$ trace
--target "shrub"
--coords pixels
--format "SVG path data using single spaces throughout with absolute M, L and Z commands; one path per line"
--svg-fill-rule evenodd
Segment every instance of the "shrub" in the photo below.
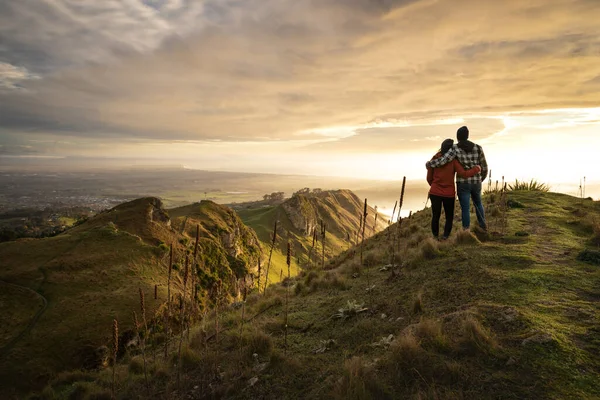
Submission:
M 458 246 L 459 245 L 480 244 L 481 243 L 477 237 L 473 235 L 474 234 L 469 231 L 463 230 L 456 233 L 455 238 L 455 242 Z
M 585 250 L 584 250 L 578 255 L 577 259 L 580 261 L 586 262 L 595 265 L 600 265 L 600 251 L 587 249 Z

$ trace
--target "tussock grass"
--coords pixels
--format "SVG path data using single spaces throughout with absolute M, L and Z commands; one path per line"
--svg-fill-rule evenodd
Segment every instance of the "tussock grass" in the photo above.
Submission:
M 196 369 L 200 366 L 203 361 L 202 356 L 191 348 L 186 346 L 181 349 L 180 355 L 175 353 L 171 356 L 170 362 L 171 366 L 175 367 L 179 366 L 183 372 L 190 371 Z
M 253 354 L 257 354 L 261 357 L 269 357 L 273 350 L 273 341 L 271 336 L 260 330 L 256 328 L 252 330 L 245 333 L 242 338 L 242 344 L 244 347 L 244 352 L 246 359 L 251 360 L 253 355 Z
M 368 365 L 359 357 L 354 357 L 344 362 L 343 375 L 341 379 L 336 382 L 332 395 L 334 399 L 344 400 L 348 399 L 359 400 L 366 400 L 387 398 L 386 394 L 374 371 L 373 367 Z
M 480 240 L 471 232 L 469 231 L 461 230 L 456 233 L 454 241 L 456 245 L 468 245 L 481 244 Z
M 401 393 L 412 392 L 415 388 L 432 387 L 436 385 L 453 385 L 462 380 L 460 368 L 452 363 L 444 361 L 440 356 L 424 349 L 417 338 L 412 334 L 407 334 L 401 336 L 393 343 L 385 357 L 381 362 L 381 370 Z
M 310 282 L 307 286 L 309 292 L 314 292 L 325 289 L 346 290 L 348 287 L 348 285 L 345 277 L 335 270 L 330 270 L 332 271 L 327 271 L 323 274 L 319 274 L 317 278 L 310 280 Z
M 423 297 L 422 291 L 419 291 L 414 300 L 412 306 L 412 314 L 415 315 L 420 314 L 422 313 L 424 308 L 423 305 L 423 301 L 422 297 Z
M 129 365 L 128 370 L 130 374 L 134 374 L 135 375 L 144 373 L 144 361 L 142 357 L 136 356 L 137 357 L 133 357 L 129 362 Z
M 440 246 L 436 240 L 432 238 L 429 238 L 419 244 L 419 250 L 421 254 L 424 259 L 429 260 L 434 259 L 441 256 Z
M 481 352 L 487 353 L 495 349 L 497 345 L 489 330 L 484 327 L 474 316 L 467 316 L 462 323 L 464 338 L 461 344 L 464 350 L 474 353 Z

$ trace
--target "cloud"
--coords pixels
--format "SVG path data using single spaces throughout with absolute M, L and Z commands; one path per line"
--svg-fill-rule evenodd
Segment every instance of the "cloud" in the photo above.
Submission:
M 495 2 L 434 0 L 309 0 L 300 2 L 289 0 L 176 0 L 82 2 L 77 0 L 0 1 L 0 88 L 0 125 L 4 131 L 111 140 L 197 140 L 238 142 L 331 139 L 325 127 L 360 127 L 373 121 L 417 121 L 423 118 L 451 118 L 547 108 L 583 107 L 597 103 L 597 90 L 590 90 L 600 75 L 599 51 L 600 47 L 599 9 L 593 0 Z M 419 138 L 441 136 L 430 127 L 358 130 L 355 136 L 339 135 L 339 141 L 323 143 L 320 148 L 332 151 L 383 150 L 390 141 L 400 148 L 422 146 Z
M 475 118 L 465 120 L 455 124 L 441 124 L 433 122 L 423 125 L 392 127 L 381 128 L 377 127 L 356 130 L 354 135 L 336 141 L 314 144 L 304 148 L 309 151 L 356 153 L 395 153 L 428 151 L 434 153 L 440 146 L 442 141 L 447 138 L 456 139 L 456 128 L 465 125 L 469 126 L 471 139 L 479 144 L 505 128 L 502 120 L 495 118 Z

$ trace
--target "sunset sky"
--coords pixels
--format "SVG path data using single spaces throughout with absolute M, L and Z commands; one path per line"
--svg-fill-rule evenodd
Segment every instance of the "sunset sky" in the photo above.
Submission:
M 492 172 L 512 178 L 536 178 L 549 182 L 572 182 L 600 171 L 600 0 L 585 0 L 118 0 L 0 0 L 0 167 L 26 160 L 39 162 L 75 158 L 84 166 L 87 159 L 112 164 L 178 164 L 200 169 L 347 176 L 383 179 L 418 178 L 424 176 L 424 165 L 446 137 L 454 138 L 457 127 L 469 125 L 472 139 L 484 147 Z

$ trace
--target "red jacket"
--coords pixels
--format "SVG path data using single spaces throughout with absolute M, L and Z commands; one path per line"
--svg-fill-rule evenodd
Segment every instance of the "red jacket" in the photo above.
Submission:
M 431 186 L 429 194 L 445 197 L 455 197 L 456 194 L 454 181 L 456 172 L 461 178 L 468 178 L 473 176 L 480 172 L 481 170 L 480 166 L 476 166 L 466 171 L 465 170 L 457 159 L 454 160 L 438 168 L 428 168 L 427 179 L 430 186 Z M 441 153 L 438 152 L 432 159 L 435 159 L 441 157 Z

